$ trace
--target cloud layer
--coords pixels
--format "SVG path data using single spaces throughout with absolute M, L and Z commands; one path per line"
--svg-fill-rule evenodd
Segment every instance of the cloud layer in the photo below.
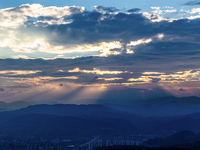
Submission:
M 117 93 L 128 93 L 125 99 L 130 99 L 135 95 L 135 99 L 154 97 L 153 95 L 198 95 L 200 79 L 200 48 L 199 37 L 200 33 L 199 26 L 200 20 L 198 8 L 194 8 L 188 11 L 181 11 L 188 14 L 185 17 L 168 18 L 164 16 L 168 14 L 174 15 L 177 14 L 181 16 L 177 10 L 171 7 L 152 7 L 152 12 L 143 12 L 138 8 L 134 8 L 127 11 L 122 11 L 112 7 L 95 6 L 92 11 L 88 11 L 84 8 L 75 6 L 55 7 L 45 7 L 39 4 L 25 4 L 18 7 L 3 9 L 0 10 L 0 44 L 1 57 L 0 62 L 0 80 L 1 84 L 0 93 L 2 100 L 24 99 L 41 101 L 46 100 L 51 101 L 75 103 L 90 103 L 97 99 L 104 99 L 110 95 L 118 95 Z
M 150 43 L 166 42 L 170 40 L 185 42 L 189 39 L 194 40 L 199 16 L 199 10 L 194 8 L 190 11 L 187 11 L 188 14 L 195 14 L 192 16 L 178 19 L 164 18 L 165 14 L 169 14 L 178 13 L 177 10 L 172 7 L 167 6 L 162 8 L 158 7 L 152 7 L 153 11 L 149 12 L 143 12 L 138 8 L 136 8 L 123 12 L 113 7 L 96 6 L 93 11 L 88 11 L 83 7 L 71 6 L 59 7 L 53 6 L 49 7 L 45 7 L 39 4 L 25 4 L 18 7 L 2 9 L 0 10 L 1 18 L 0 24 L 1 36 L 0 41 L 2 50 L 2 55 L 6 58 L 6 51 L 10 51 L 13 58 L 36 58 L 40 57 L 47 58 L 59 58 L 89 56 L 100 56 L 117 55 L 125 52 L 128 53 L 133 53 L 133 50 L 128 49 L 132 43 L 137 43 L 136 45 L 132 44 L 132 49 L 136 46 L 143 45 Z M 196 42 L 198 41 L 198 37 L 196 37 Z M 181 23 L 182 27 L 178 27 Z M 188 30 L 188 26 L 190 26 L 190 30 Z M 161 39 L 167 37 L 163 40 Z
M 185 5 L 190 5 L 191 6 L 196 5 L 200 5 L 200 1 L 191 1 L 184 4 Z

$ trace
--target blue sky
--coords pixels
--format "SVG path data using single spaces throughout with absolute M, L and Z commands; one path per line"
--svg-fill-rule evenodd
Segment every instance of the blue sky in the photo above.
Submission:
M 143 0 L 139 1 L 133 0 L 101 0 L 88 1 L 84 0 L 68 1 L 63 0 L 58 2 L 53 0 L 33 1 L 13 1 L 9 0 L 1 2 L 0 8 L 0 84 L 0 100 L 8 102 L 17 101 L 28 101 L 38 103 L 52 102 L 65 103 L 102 103 L 106 101 L 109 103 L 123 103 L 122 99 L 131 103 L 139 99 L 147 99 L 169 95 L 180 96 L 200 96 L 200 64 L 199 60 L 200 54 L 200 45 L 199 41 L 200 31 L 199 27 L 200 19 L 200 1 L 172 0 Z
M 154 6 L 158 7 L 159 6 L 165 6 L 182 7 L 182 5 L 188 1 L 184 0 L 175 0 L 177 1 L 169 0 L 164 0 L 160 1 L 156 0 L 139 0 L 141 1 L 135 0 L 123 0 L 125 1 L 117 0 L 109 0 L 111 1 L 103 0 L 99 1 L 99 0 L 61 0 L 57 1 L 51 0 L 29 0 L 30 1 L 25 0 L 11 1 L 13 0 L 9 0 L 5 1 L 2 1 L 1 4 L 1 8 L 16 7 L 22 4 L 30 3 L 29 4 L 37 3 L 41 4 L 45 6 L 57 6 L 59 7 L 76 5 L 74 6 L 83 6 L 87 8 L 88 9 L 92 9 L 90 8 L 97 5 L 101 5 L 109 7 L 116 7 L 120 9 L 122 9 L 126 7 L 131 8 L 137 8 L 135 7 L 141 8 L 145 10 L 149 10 L 150 8 L 150 7 Z
M 17 7 L 23 4 L 28 4 L 26 3 L 32 4 L 37 3 L 42 5 L 46 7 L 51 6 L 63 7 L 64 6 L 71 6 L 75 5 L 76 6 L 80 6 L 84 7 L 88 10 L 92 10 L 93 8 L 93 6 L 97 6 L 102 5 L 106 7 L 115 7 L 121 10 L 131 9 L 134 8 L 139 8 L 143 10 L 141 11 L 150 11 L 152 10 L 151 7 L 161 7 L 168 6 L 176 8 L 177 10 L 186 9 L 190 9 L 191 7 L 191 6 L 185 5 L 183 5 L 189 1 L 185 0 L 160 0 L 162 1 L 154 0 L 122 0 L 100 0 L 102 1 L 96 0 L 61 0 L 57 1 L 53 0 L 29 0 L 30 1 L 24 0 L 20 0 L 16 1 L 10 0 L 6 0 L 8 1 L 2 1 L 0 7 L 0 8 Z M 192 7 L 197 7 L 199 7 L 193 5 Z

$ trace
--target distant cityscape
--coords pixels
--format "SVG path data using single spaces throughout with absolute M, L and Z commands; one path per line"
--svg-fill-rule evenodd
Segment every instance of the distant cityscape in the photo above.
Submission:
M 124 137 L 125 136 L 105 137 L 96 136 L 92 138 L 88 137 L 84 137 L 80 138 L 76 137 L 61 137 L 50 139 L 46 138 L 26 137 L 8 137 L 0 138 L 0 150 L 94 150 L 100 148 L 114 146 L 142 146 L 144 141 L 145 141 L 152 136 L 133 135 L 131 135 Z
M 149 145 L 148 142 L 149 141 L 156 139 L 154 136 L 150 135 L 146 136 L 142 135 L 127 135 L 125 136 L 103 137 L 97 136 L 90 138 L 92 137 L 61 137 L 50 139 L 46 138 L 26 137 L 1 137 L 0 140 L 0 150 L 198 150 L 200 147 L 200 142 L 196 142 L 184 144 L 179 144 L 164 146 L 157 144 L 159 145 Z

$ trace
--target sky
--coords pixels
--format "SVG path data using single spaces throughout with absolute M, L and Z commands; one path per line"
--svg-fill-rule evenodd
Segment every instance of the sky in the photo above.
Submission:
M 143 100 L 171 95 L 180 97 L 189 96 L 200 96 L 200 26 L 200 1 L 175 0 L 164 0 L 160 1 L 156 0 L 91 0 L 61 0 L 57 1 L 53 0 L 28 0 L 30 1 L 20 0 L 16 1 L 10 0 L 0 2 L 0 101 L 8 102 L 23 101 L 34 103 L 60 103 L 81 104 L 100 103 L 133 104 L 137 100 Z

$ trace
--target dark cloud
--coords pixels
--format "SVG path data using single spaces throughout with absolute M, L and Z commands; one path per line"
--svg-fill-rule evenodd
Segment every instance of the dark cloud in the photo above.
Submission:
M 28 5 L 22 5 L 18 7 L 14 7 L 6 10 L 8 12 L 16 12 L 14 13 L 19 12 L 17 13 L 23 12 L 23 9 L 27 9 L 31 7 Z
M 71 6 L 73 7 L 69 7 L 70 12 L 73 14 L 81 13 L 80 7 L 75 7 Z
M 131 13 L 135 12 L 138 12 L 142 9 L 138 8 L 132 8 L 134 9 L 129 9 L 128 12 L 133 12 Z
M 186 90 L 181 88 L 177 91 L 181 92 L 188 91 Z
M 73 82 L 79 82 L 88 83 L 101 82 L 96 78 L 97 74 L 87 74 L 79 72 L 68 72 L 68 70 L 73 70 L 74 68 L 78 68 L 86 70 L 93 70 L 93 68 L 97 68 L 101 70 L 120 71 L 126 71 L 133 72 L 132 74 L 126 73 L 115 75 L 104 75 L 100 78 L 107 77 L 105 78 L 120 77 L 125 78 L 121 82 L 125 81 L 130 78 L 137 78 L 141 76 L 143 72 L 163 72 L 168 74 L 180 71 L 185 71 L 200 68 L 199 61 L 200 54 L 199 49 L 199 44 L 186 43 L 174 42 L 161 42 L 157 43 L 146 44 L 142 46 L 136 47 L 133 49 L 135 53 L 133 54 L 127 54 L 115 55 L 107 57 L 85 57 L 73 59 L 61 59 L 49 60 L 37 59 L 33 60 L 29 59 L 0 59 L 0 70 L 38 70 L 42 71 L 35 74 L 23 75 L 0 75 L 6 77 L 6 76 L 13 77 L 41 77 L 45 76 L 58 77 L 63 77 L 76 76 L 80 78 L 77 80 L 73 80 Z M 63 70 L 63 72 L 59 72 L 59 70 Z
M 2 92 L 6 90 L 2 88 L 1 89 L 0 87 L 0 92 Z
M 32 87 L 33 86 L 22 84 L 18 85 L 16 85 L 12 86 L 14 85 L 7 86 L 7 88 L 18 89 L 19 88 L 26 89 L 27 87 L 27 89 Z
M 133 13 L 129 14 L 121 12 L 116 13 L 112 13 L 116 9 L 112 8 L 105 8 L 102 6 L 98 6 L 97 8 L 106 10 L 106 14 L 99 11 L 85 11 L 82 13 L 74 14 L 70 16 L 66 16 L 64 20 L 72 20 L 72 23 L 61 25 L 46 25 L 44 28 L 42 25 L 34 28 L 34 30 L 42 31 L 48 34 L 48 38 L 50 43 L 59 45 L 71 46 L 79 44 L 93 44 L 101 42 L 119 41 L 125 44 L 139 39 L 152 37 L 158 34 L 162 33 L 168 36 L 168 40 L 178 40 L 183 42 L 187 41 L 191 41 L 193 43 L 199 41 L 199 36 L 195 33 L 199 33 L 199 26 L 200 20 L 198 19 L 191 20 L 185 19 L 181 19 L 175 20 L 171 22 L 166 21 L 154 22 L 150 19 L 146 18 L 142 13 Z M 29 31 L 29 27 L 33 30 L 32 26 L 26 26 L 22 31 Z M 43 19 L 54 20 L 54 18 L 48 17 L 39 17 L 39 19 Z M 140 9 L 135 8 L 128 11 L 134 12 Z
M 190 1 L 184 4 L 185 5 L 190 5 L 191 6 L 196 5 L 200 5 L 200 1 Z
M 112 12 L 116 12 L 120 10 L 118 9 L 117 9 L 114 7 L 107 7 L 101 6 L 97 6 L 95 9 L 95 10 L 100 11 Z
M 157 83 L 162 79 L 159 78 L 152 78 L 152 83 Z
M 47 21 L 54 20 L 58 20 L 60 19 L 50 16 L 41 16 L 37 18 L 38 21 L 43 20 L 49 20 Z
M 131 40 L 135 40 L 139 38 L 141 38 L 145 36 L 151 36 L 155 34 L 156 33 L 152 30 L 146 30 L 152 26 L 152 24 L 150 20 L 149 20 L 141 14 L 131 14 L 121 13 L 113 14 L 105 13 L 105 14 L 98 12 L 92 11 L 94 12 L 88 12 L 86 11 L 80 14 L 76 14 L 69 17 L 67 17 L 67 19 L 71 19 L 74 21 L 72 23 L 64 25 L 52 25 L 39 30 L 48 31 L 50 35 L 51 33 L 55 34 L 48 37 L 52 37 L 52 39 L 48 39 L 63 45 L 68 44 L 88 44 L 97 43 L 101 42 L 119 40 L 117 41 L 125 41 L 129 42 Z M 103 18 L 105 19 L 100 19 Z M 55 35 L 56 32 L 56 37 Z M 61 38 L 56 38 L 59 37 Z

